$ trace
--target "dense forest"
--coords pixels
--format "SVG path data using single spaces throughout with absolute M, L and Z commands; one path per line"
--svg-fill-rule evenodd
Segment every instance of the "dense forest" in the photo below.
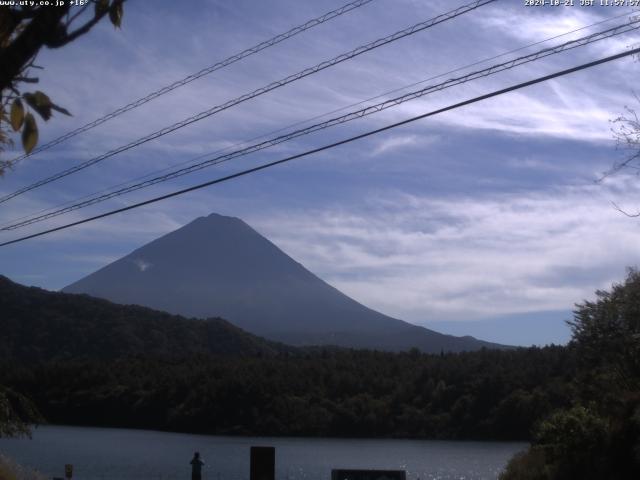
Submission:
M 124 306 L 82 295 L 55 293 L 19 285 L 0 277 L 0 384 L 32 399 L 46 420 L 57 423 L 136 427 L 195 432 L 280 435 L 527 439 L 534 423 L 557 407 L 567 405 L 573 394 L 570 380 L 575 369 L 572 351 L 562 347 L 480 351 L 473 353 L 426 355 L 416 350 L 400 354 L 332 348 L 295 348 L 266 341 L 245 332 L 220 319 L 199 320 L 188 319 L 136 306 Z
M 114 362 L 96 361 L 60 362 L 9 368 L 2 372 L 0 380 L 33 399 L 47 419 L 57 423 L 136 427 L 195 432 L 234 434 L 327 436 L 373 436 L 439 438 L 527 439 L 534 423 L 557 407 L 568 405 L 573 394 L 570 382 L 573 369 L 571 351 L 560 347 L 506 351 L 485 351 L 463 354 L 423 355 L 416 351 L 400 354 L 365 351 L 320 351 L 304 354 L 257 358 L 218 358 L 207 356 L 173 359 L 125 358 Z
M 4 283 L 15 297 L 0 296 L 4 310 L 0 380 L 5 389 L 4 402 L 29 398 L 45 419 L 54 423 L 147 428 L 186 432 L 270 435 L 343 436 L 469 439 L 531 439 L 531 449 L 513 459 L 502 477 L 506 480 L 535 479 L 640 479 L 640 273 L 632 270 L 625 282 L 576 307 L 570 345 L 458 353 L 424 354 L 415 349 L 402 353 L 315 347 L 304 350 L 271 343 L 247 334 L 221 320 L 201 321 L 183 319 L 136 307 L 120 307 L 84 296 L 55 294 Z M 177 332 L 174 328 L 189 329 L 195 324 L 196 333 Z M 59 348 L 44 348 L 55 340 Z M 207 334 L 208 328 L 226 334 Z M 156 339 L 162 348 L 152 346 Z
M 167 356 L 195 354 L 232 355 L 272 355 L 294 349 L 250 334 L 222 319 L 190 319 L 134 305 L 123 306 L 89 296 L 51 292 L 33 287 L 24 287 L 0 275 L 0 361 L 19 361 L 37 362 L 70 359 L 100 359 L 107 360 L 134 355 L 143 356 Z

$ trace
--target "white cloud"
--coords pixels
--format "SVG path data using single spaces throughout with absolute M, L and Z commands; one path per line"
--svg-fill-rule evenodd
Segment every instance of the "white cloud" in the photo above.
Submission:
M 491 16 L 477 16 L 475 21 L 491 29 L 498 29 L 509 34 L 520 41 L 533 42 L 563 34 L 567 32 L 579 29 L 597 22 L 603 19 L 588 8 L 549 8 L 529 8 L 527 12 L 522 9 L 494 9 Z M 581 36 L 585 32 L 574 34 L 574 36 Z
M 115 255 L 93 254 L 65 254 L 62 258 L 66 261 L 73 262 L 77 264 L 90 264 L 93 268 L 101 267 L 117 260 L 119 256 Z
M 456 20 L 453 29 L 437 27 L 372 52 L 198 123 L 131 152 L 134 160 L 124 156 L 107 160 L 101 167 L 124 177 L 157 167 L 157 153 L 175 157 L 175 161 L 276 128 L 454 68 L 490 55 L 487 51 L 505 51 L 517 44 L 545 38 L 601 19 L 587 9 L 539 9 L 525 9 L 519 1 L 516 8 L 487 8 Z M 143 16 L 133 6 L 131 21 L 140 20 L 118 35 L 107 28 L 98 29 L 82 46 L 73 45 L 63 53 L 46 51 L 41 58 L 47 68 L 41 76 L 44 86 L 54 99 L 74 111 L 73 118 L 57 117 L 41 129 L 42 142 L 216 61 L 242 47 L 243 35 L 230 28 L 207 29 L 194 36 L 192 29 L 204 20 L 173 17 L 169 28 L 164 16 Z M 54 155 L 41 155 L 50 161 L 52 173 L 68 165 L 69 160 L 84 160 L 308 66 L 397 29 L 451 8 L 447 1 L 427 5 L 403 1 L 383 18 L 379 14 L 389 9 L 371 5 L 324 26 L 312 35 L 306 34 L 175 91 L 67 143 Z M 582 83 L 548 84 L 554 95 L 527 92 L 517 93 L 432 119 L 446 127 L 494 129 L 517 134 L 603 141 L 608 140 L 606 121 L 615 115 L 615 106 L 624 104 L 630 93 L 614 81 L 606 82 L 596 73 L 582 77 Z M 425 112 L 425 102 L 412 102 L 404 107 L 363 121 L 373 123 Z M 502 80 L 494 80 L 434 97 L 446 101 L 486 91 L 500 85 Z M 265 32 L 246 31 L 252 41 L 260 41 L 261 35 L 275 34 L 269 22 L 247 19 L 263 26 Z M 276 24 L 286 28 L 277 7 L 291 9 L 289 3 L 283 1 L 270 9 Z M 24 162 L 33 180 L 43 176 L 42 163 Z M 203 18 L 233 15 L 233 11 L 212 8 L 202 12 Z M 374 155 L 400 145 L 391 140 L 373 146 Z M 611 68 L 613 80 L 619 80 L 621 67 Z M 305 12 L 297 5 L 294 12 L 302 19 Z M 186 35 L 164 35 L 168 28 Z M 166 55 L 185 49 L 190 55 Z M 555 65 L 554 59 L 545 59 L 540 65 Z M 335 27 L 349 24 L 353 30 Z M 248 9 L 250 2 L 237 7 Z M 219 46 L 211 53 L 210 45 Z M 522 72 L 535 72 L 524 67 Z
M 141 272 L 144 272 L 154 265 L 153 264 L 144 260 L 140 258 L 135 258 L 137 259 L 132 260 L 133 262 L 136 266 Z
M 338 288 L 367 305 L 397 317 L 414 321 L 471 319 L 548 310 L 569 310 L 576 303 L 592 296 L 594 291 L 622 278 L 625 266 L 640 264 L 640 250 L 638 246 L 639 224 L 615 211 L 610 204 L 611 198 L 640 198 L 638 187 L 628 177 L 604 186 L 590 185 L 536 193 L 495 195 L 484 198 L 459 197 L 443 199 L 399 194 L 348 209 L 328 209 L 283 216 L 257 222 L 258 229 L 298 260 Z
M 393 135 L 378 142 L 371 152 L 371 156 L 379 156 L 383 154 L 387 155 L 392 152 L 418 146 L 424 146 L 438 141 L 439 137 L 436 135 Z
M 346 161 L 325 163 L 333 177 L 310 178 L 304 168 L 283 169 L 242 191 L 243 181 L 221 189 L 222 194 L 193 195 L 44 237 L 34 247 L 84 249 L 100 240 L 107 253 L 124 253 L 213 210 L 241 216 L 311 269 L 366 304 L 402 318 L 422 320 L 474 318 L 507 313 L 566 308 L 623 275 L 624 266 L 638 262 L 637 223 L 614 211 L 608 200 L 615 200 L 625 209 L 635 212 L 638 193 L 630 179 L 616 176 L 603 187 L 588 186 L 509 194 L 450 196 L 440 184 L 442 197 L 380 193 L 361 180 L 372 201 L 335 208 L 325 195 L 345 195 L 345 186 L 325 187 L 344 174 Z M 527 9 L 518 1 L 501 2 L 367 54 L 226 111 L 48 187 L 16 199 L 0 211 L 0 221 L 9 220 L 156 169 L 373 96 L 599 20 L 599 11 L 581 8 Z M 67 48 L 43 53 L 42 88 L 58 103 L 72 110 L 74 117 L 58 116 L 40 127 L 42 143 L 145 94 L 305 20 L 327 8 L 316 4 L 277 0 L 267 7 L 260 2 L 216 2 L 196 15 L 188 8 L 183 15 L 165 15 L 164 5 L 131 4 L 124 30 L 116 32 L 108 25 Z M 46 153 L 27 160 L 0 182 L 4 194 L 169 124 L 374 39 L 452 8 L 450 2 L 407 2 L 377 2 L 165 96 Z M 456 133 L 467 128 L 485 139 L 487 157 L 504 146 L 491 129 L 524 138 L 524 142 L 574 139 L 590 145 L 610 142 L 609 123 L 629 101 L 640 63 L 624 60 L 437 116 L 417 125 L 412 132 L 373 138 L 352 153 L 354 163 L 381 155 L 408 155 L 441 139 L 433 133 L 434 123 L 443 138 L 457 138 L 456 151 L 441 149 L 442 161 L 456 153 L 472 158 L 476 153 Z M 360 131 L 418 114 L 626 48 L 638 35 L 630 35 L 581 49 L 433 95 L 361 120 L 354 129 Z M 523 173 L 546 171 L 562 174 L 564 149 L 552 165 L 553 153 L 542 157 L 518 153 Z M 385 178 L 388 190 L 400 191 L 424 172 L 407 161 Z M 119 206 L 178 188 L 173 183 L 108 203 Z M 46 222 L 51 227 L 106 210 L 105 205 Z M 74 258 L 84 271 L 95 266 L 97 247 Z M 298 214 L 289 206 L 298 203 L 317 206 Z M 467 185 L 473 169 L 455 171 Z M 342 128 L 325 133 L 331 139 L 347 134 Z M 427 82 L 431 85 L 465 72 L 458 72 Z M 588 34 L 586 30 L 553 43 Z M 263 216 L 279 208 L 281 215 Z M 507 58 L 472 67 L 478 69 Z M 321 144 L 314 136 L 308 144 Z

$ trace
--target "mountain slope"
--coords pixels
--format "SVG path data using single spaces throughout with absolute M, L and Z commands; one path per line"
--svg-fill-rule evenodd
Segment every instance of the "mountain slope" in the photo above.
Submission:
M 176 357 L 201 354 L 252 356 L 257 355 L 273 355 L 290 347 L 274 344 L 249 334 L 221 319 L 195 320 L 136 306 L 124 306 L 83 295 L 76 295 L 46 291 L 38 288 L 21 286 L 0 275 L 0 360 L 28 361 L 32 362 L 69 359 L 111 359 L 132 356 L 163 356 Z
M 363 306 L 317 277 L 239 219 L 214 214 L 197 219 L 177 230 L 157 239 L 62 290 L 71 293 L 85 293 L 123 304 L 137 304 L 172 313 L 201 318 L 219 316 L 252 333 L 294 345 L 330 344 L 349 347 L 400 350 L 416 347 L 426 352 L 474 350 L 498 345 L 482 342 L 470 337 L 456 337 L 445 335 L 392 318 Z

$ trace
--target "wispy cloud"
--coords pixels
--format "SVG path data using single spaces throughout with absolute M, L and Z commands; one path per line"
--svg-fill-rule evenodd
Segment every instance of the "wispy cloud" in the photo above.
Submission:
M 595 289 L 605 287 L 624 276 L 624 267 L 640 263 L 640 251 L 637 247 L 638 224 L 616 212 L 608 200 L 622 196 L 630 198 L 638 195 L 638 188 L 618 180 L 615 185 L 570 187 L 555 192 L 512 194 L 474 198 L 461 197 L 442 199 L 399 194 L 381 199 L 371 199 L 369 204 L 358 209 L 327 209 L 274 218 L 258 223 L 259 228 L 287 251 L 336 286 L 364 303 L 394 316 L 415 321 L 465 319 L 474 319 L 547 310 L 570 310 L 574 303 L 590 297 Z
M 420 135 L 420 136 L 412 134 L 413 135 L 394 135 L 379 141 L 371 153 L 371 156 L 387 155 L 393 152 L 400 150 L 418 146 L 425 146 L 438 141 L 439 137 L 435 135 Z
M 62 286 L 153 239 L 212 211 L 241 216 L 319 275 L 368 305 L 410 321 L 468 319 L 542 310 L 563 310 L 623 275 L 624 267 L 638 262 L 636 223 L 615 211 L 610 200 L 633 212 L 640 203 L 634 177 L 614 177 L 601 186 L 578 184 L 611 164 L 614 154 L 609 122 L 630 102 L 640 62 L 626 59 L 461 109 L 295 163 L 183 197 L 21 244 L 0 252 L 2 270 L 15 276 L 42 275 L 42 286 Z M 518 0 L 494 4 L 257 98 L 12 201 L 0 210 L 0 222 L 85 195 L 123 181 L 428 78 L 425 86 L 614 25 L 610 23 L 455 72 L 462 66 L 604 19 L 619 9 L 527 8 Z M 267 38 L 341 3 L 276 0 L 272 2 L 211 0 L 191 9 L 161 0 L 152 3 L 132 2 L 121 32 L 103 24 L 86 37 L 62 49 L 43 52 L 38 61 L 45 66 L 39 87 L 75 115 L 41 122 L 41 143 Z M 377 2 L 194 83 L 25 162 L 0 181 L 3 194 L 350 49 L 453 8 L 450 1 Z M 633 33 L 428 96 L 239 162 L 242 166 L 305 150 L 622 50 L 639 38 Z M 26 232 L 75 220 L 213 178 L 220 172 L 202 172 L 48 222 Z

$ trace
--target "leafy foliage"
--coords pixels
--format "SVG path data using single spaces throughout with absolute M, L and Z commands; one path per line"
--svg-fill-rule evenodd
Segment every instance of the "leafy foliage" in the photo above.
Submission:
M 606 422 L 597 414 L 582 406 L 575 406 L 569 409 L 556 411 L 547 419 L 541 423 L 536 433 L 535 445 L 545 452 L 545 457 L 548 463 L 556 464 L 558 469 L 564 470 L 567 474 L 584 478 L 597 472 L 600 476 L 607 471 L 603 472 L 598 453 L 605 447 L 607 432 Z M 556 476 L 564 476 L 557 472 Z
M 0 437 L 5 437 L 26 436 L 30 435 L 30 429 L 28 425 L 42 421 L 42 417 L 33 403 L 24 396 L 10 389 L 0 386 Z
M 608 374 L 608 380 L 613 383 L 607 389 L 640 391 L 640 272 L 631 269 L 624 284 L 613 285 L 611 291 L 596 291 L 597 300 L 593 302 L 587 301 L 577 306 L 573 320 L 570 324 L 573 332 L 573 340 L 579 349 L 585 368 Z
M 575 349 L 578 365 L 575 383 L 578 395 L 571 408 L 558 410 L 538 426 L 533 445 L 527 453 L 513 459 L 502 478 L 508 480 L 534 478 L 554 480 L 579 478 L 584 479 L 640 479 L 640 273 L 631 269 L 624 283 L 614 285 L 610 291 L 597 291 L 597 301 L 587 301 L 577 305 L 571 325 L 573 332 L 571 348 Z M 536 476 L 527 476 L 535 470 Z
M 550 469 L 543 450 L 533 447 L 527 451 L 518 453 L 511 459 L 506 468 L 499 477 L 500 480 L 539 480 L 551 478 Z
M 11 107 L 10 119 L 11 125 L 14 131 L 18 131 L 21 129 L 24 122 L 25 111 L 21 100 L 18 98 L 14 100 L 14 101 Z
M 47 477 L 35 470 L 20 465 L 8 457 L 0 453 L 0 480 L 47 480 Z
M 69 110 L 56 105 L 43 91 L 23 92 L 23 85 L 38 83 L 39 79 L 32 75 L 33 70 L 40 68 L 33 63 L 41 47 L 59 48 L 73 41 L 90 31 L 103 17 L 108 16 L 113 26 L 120 29 L 122 22 L 124 0 L 93 0 L 72 8 L 72 2 L 63 2 L 59 5 L 45 5 L 40 2 L 14 2 L 17 4 L 0 6 L 0 63 L 3 67 L 0 71 L 0 153 L 7 146 L 12 144 L 10 135 L 12 131 L 21 133 L 22 145 L 25 152 L 30 153 L 38 142 L 38 127 L 35 117 L 26 107 L 37 113 L 45 121 L 50 120 L 53 110 L 69 116 Z M 10 166 L 10 162 L 0 160 L 0 175 Z M 94 9 L 90 9 L 91 3 L 95 4 Z M 7 123 L 11 128 L 5 128 Z
M 30 153 L 33 149 L 37 143 L 38 139 L 38 131 L 35 119 L 31 113 L 26 113 L 24 121 L 24 126 L 22 130 L 22 141 L 23 147 L 26 153 Z

